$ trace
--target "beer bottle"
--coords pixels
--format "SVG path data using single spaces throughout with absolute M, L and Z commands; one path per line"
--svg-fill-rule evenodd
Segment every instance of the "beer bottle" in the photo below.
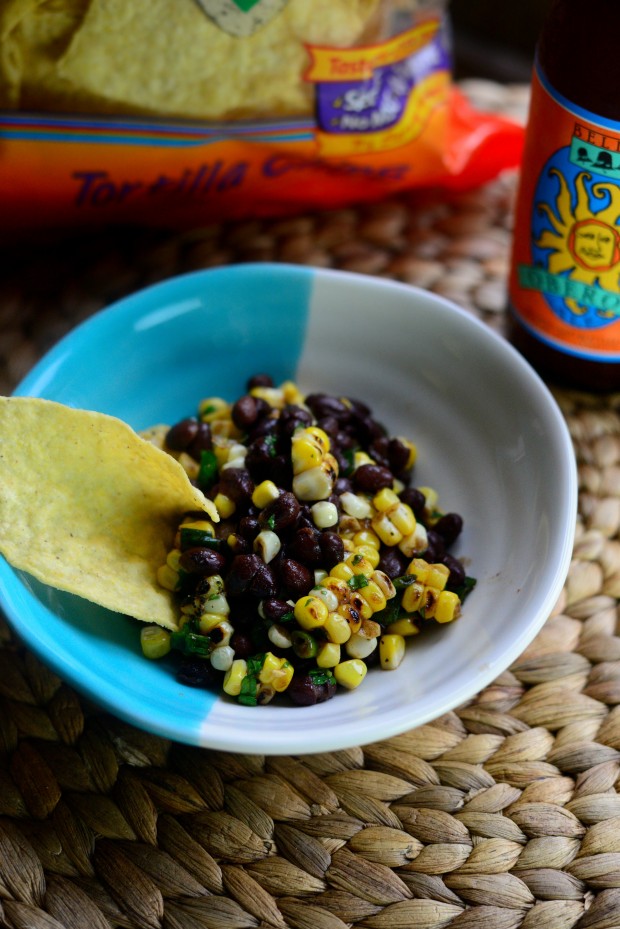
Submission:
M 509 327 L 511 340 L 548 381 L 594 391 L 620 390 L 620 57 L 617 40 L 620 35 L 620 2 L 616 0 L 554 0 L 539 38 L 532 80 L 531 102 L 517 197 L 509 289 Z

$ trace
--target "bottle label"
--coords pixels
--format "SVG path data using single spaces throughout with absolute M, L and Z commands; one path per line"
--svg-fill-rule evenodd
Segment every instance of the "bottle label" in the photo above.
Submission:
M 584 359 L 602 362 L 620 362 L 620 122 L 604 119 L 570 103 L 551 87 L 538 66 L 533 77 L 531 107 L 516 209 L 510 287 L 510 308 L 527 330 L 552 347 Z

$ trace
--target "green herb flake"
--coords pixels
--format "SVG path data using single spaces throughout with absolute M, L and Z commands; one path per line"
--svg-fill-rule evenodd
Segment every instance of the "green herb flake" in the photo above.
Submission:
M 268 453 L 270 457 L 276 457 L 277 453 L 276 448 L 276 436 L 272 435 L 268 435 L 265 439 L 265 443 L 268 449 Z
M 269 529 L 273 531 L 275 528 L 276 521 L 275 514 L 273 514 L 268 518 L 267 523 L 267 525 Z
M 352 560 L 352 565 L 357 565 L 362 561 L 363 557 L 361 554 L 357 553 L 358 554 L 355 554 Z
M 204 490 L 210 489 L 216 481 L 218 473 L 217 459 L 215 453 L 211 450 L 202 450 L 201 455 L 199 469 L 197 480 L 199 487 Z
M 466 576 L 464 581 L 460 588 L 455 591 L 462 603 L 469 594 L 475 588 L 477 581 L 474 577 Z
M 294 617 L 294 611 L 290 611 L 286 613 L 281 617 L 280 616 L 279 622 L 287 622 L 291 621 Z
M 315 684 L 319 685 L 333 682 L 335 679 L 333 673 L 328 669 L 315 668 L 307 672 Z
M 349 587 L 354 590 L 358 590 L 365 587 L 369 585 L 369 580 L 363 573 L 358 575 L 353 575 L 347 582 Z

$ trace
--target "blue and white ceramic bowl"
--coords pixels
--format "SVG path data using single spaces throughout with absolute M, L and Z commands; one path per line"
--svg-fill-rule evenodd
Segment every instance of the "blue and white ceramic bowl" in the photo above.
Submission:
M 457 622 L 410 642 L 404 663 L 395 672 L 372 670 L 358 690 L 340 693 L 325 704 L 306 708 L 278 705 L 250 708 L 177 683 L 168 661 L 152 662 L 141 657 L 138 623 L 42 585 L 0 560 L 0 603 L 24 643 L 74 687 L 126 721 L 174 740 L 224 750 L 272 754 L 290 754 L 334 750 L 388 738 L 440 715 L 473 696 L 516 659 L 544 623 L 560 592 L 569 567 L 576 513 L 575 462 L 566 426 L 547 388 L 512 348 L 471 316 L 437 296 L 387 280 L 281 265 L 243 265 L 191 274 L 158 284 L 119 302 L 80 325 L 43 358 L 16 391 L 118 416 L 137 429 L 191 415 L 202 397 L 215 394 L 233 400 L 243 393 L 248 376 L 268 371 L 277 383 L 292 378 L 305 390 L 351 395 L 367 402 L 392 433 L 410 436 L 420 448 L 414 483 L 436 488 L 442 508 L 463 514 L 465 526 L 456 551 L 479 582 Z

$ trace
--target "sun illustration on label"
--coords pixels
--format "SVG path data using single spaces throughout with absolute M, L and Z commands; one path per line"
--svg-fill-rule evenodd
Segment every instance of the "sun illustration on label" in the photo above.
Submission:
M 551 273 L 565 274 L 588 285 L 597 285 L 603 289 L 617 292 L 620 280 L 620 231 L 617 226 L 620 216 L 620 188 L 612 184 L 600 183 L 591 185 L 589 192 L 585 182 L 591 180 L 591 176 L 585 172 L 578 174 L 574 184 L 575 204 L 573 209 L 571 192 L 563 174 L 555 168 L 549 172 L 557 177 L 560 187 L 555 204 L 555 211 L 546 203 L 537 203 L 537 211 L 548 218 L 551 229 L 546 229 L 536 241 L 536 245 L 551 252 L 548 258 L 548 268 Z M 565 302 L 570 311 L 577 315 L 585 313 L 587 308 L 568 296 Z M 612 317 L 612 313 L 599 308 L 598 315 L 605 318 Z

